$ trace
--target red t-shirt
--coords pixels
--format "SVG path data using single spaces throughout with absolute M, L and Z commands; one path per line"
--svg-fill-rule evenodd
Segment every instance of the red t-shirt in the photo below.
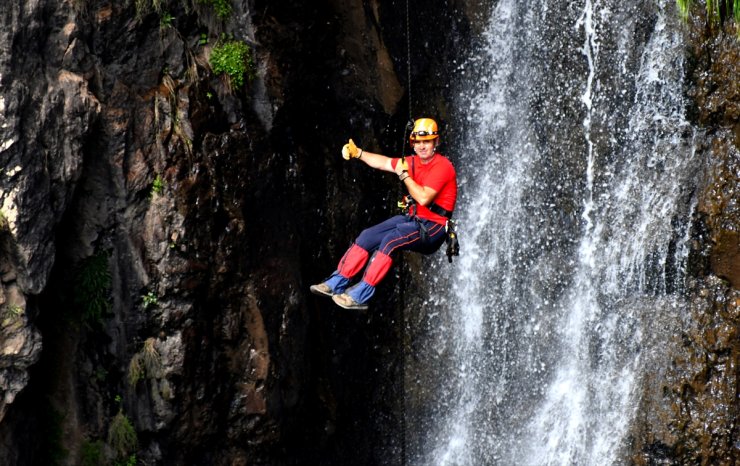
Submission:
M 418 155 L 406 156 L 406 160 L 410 177 L 419 185 L 430 188 L 438 193 L 431 202 L 452 213 L 455 207 L 457 192 L 456 172 L 451 162 L 439 153 L 435 153 L 431 161 L 423 165 Z M 448 218 L 430 211 L 428 207 L 416 204 L 416 215 L 423 219 L 428 219 L 443 226 Z M 400 158 L 394 158 L 391 163 L 394 170 Z

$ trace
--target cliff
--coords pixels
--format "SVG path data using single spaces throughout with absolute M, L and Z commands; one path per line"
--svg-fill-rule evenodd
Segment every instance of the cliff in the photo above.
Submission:
M 146 464 L 293 464 L 304 461 L 327 464 L 381 463 L 379 443 L 400 454 L 399 306 L 391 279 L 372 314 L 346 314 L 309 296 L 307 287 L 327 276 L 360 227 L 381 218 L 393 210 L 400 189 L 393 180 L 340 158 L 340 146 L 351 136 L 365 148 L 387 153 L 400 152 L 407 112 L 405 3 L 235 1 L 223 15 L 223 1 L 105 2 L 43 0 L 39 2 L 14 2 L 3 10 L 0 42 L 2 195 L 2 334 L 0 460 L 3 464 L 84 464 L 135 459 Z M 436 103 L 424 105 L 425 95 L 438 92 L 449 37 L 431 34 L 422 41 L 414 39 L 414 111 L 441 113 Z M 242 87 L 212 69 L 209 56 L 231 39 L 249 45 L 255 66 Z M 455 25 L 441 14 L 452 7 L 438 1 L 419 16 L 450 31 Z
M 403 262 L 381 287 L 371 313 L 347 313 L 308 294 L 308 286 L 325 278 L 359 229 L 392 213 L 401 191 L 395 179 L 341 159 L 338 149 L 350 136 L 363 147 L 391 155 L 405 150 L 403 128 L 410 115 L 431 114 L 445 123 L 450 80 L 457 58 L 480 29 L 482 8 L 451 0 L 411 4 L 412 21 L 406 24 L 406 1 L 234 1 L 226 15 L 219 13 L 223 0 L 102 2 L 83 0 L 14 2 L 3 10 L 0 43 L 0 190 L 0 319 L 0 464 L 98 464 L 133 461 L 143 464 L 404 464 L 405 408 L 405 357 L 413 357 L 405 326 L 420 315 L 405 315 L 404 302 L 421 302 L 414 294 L 420 259 Z M 739 262 L 737 197 L 739 130 L 738 47 L 731 32 L 705 37 L 698 22 L 691 37 L 695 65 L 692 75 L 697 124 L 706 128 L 707 177 L 697 210 L 690 286 L 697 304 L 673 353 L 646 389 L 645 406 L 634 435 L 634 463 L 724 461 L 736 454 Z M 209 59 L 216 49 L 234 39 L 251 47 L 255 67 L 243 86 L 213 70 Z M 411 50 L 410 90 L 407 70 L 407 37 Z
M 704 178 L 700 184 L 691 235 L 692 247 L 686 293 L 692 302 L 683 322 L 665 324 L 676 331 L 674 347 L 665 349 L 664 366 L 655 368 L 644 387 L 645 394 L 633 443 L 636 451 L 633 460 L 635 464 L 734 464 L 740 456 L 738 440 L 740 436 L 736 421 L 740 412 L 738 377 L 740 312 L 740 211 L 737 204 L 740 176 L 740 84 L 737 78 L 740 74 L 740 46 L 733 21 L 712 24 L 702 12 L 691 17 L 686 27 L 688 55 L 692 65 L 688 79 L 689 94 L 694 102 L 693 119 L 702 132 L 696 148 L 705 162 Z

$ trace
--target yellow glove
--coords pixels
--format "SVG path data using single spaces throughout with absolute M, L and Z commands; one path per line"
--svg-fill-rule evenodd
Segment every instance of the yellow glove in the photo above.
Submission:
M 400 164 L 401 168 L 400 170 L 403 171 L 407 171 L 408 173 L 408 165 L 405 157 L 402 157 L 398 163 Z
M 352 139 L 349 139 L 349 142 L 343 146 L 342 151 L 342 155 L 345 160 L 350 160 L 350 158 L 359 158 L 362 154 L 362 149 L 357 148 L 357 147 Z

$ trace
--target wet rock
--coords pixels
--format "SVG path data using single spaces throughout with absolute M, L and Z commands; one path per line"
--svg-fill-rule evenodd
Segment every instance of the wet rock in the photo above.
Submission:
M 436 1 L 426 4 L 412 26 L 415 39 L 428 24 L 445 32 L 416 42 L 409 71 L 404 13 L 398 2 L 233 2 L 233 18 L 221 20 L 203 2 L 188 10 L 179 2 L 164 3 L 173 17 L 169 27 L 153 9 L 137 19 L 133 3 L 43 1 L 10 5 L 4 12 L 0 37 L 0 154 L 3 245 L 0 312 L 23 307 L 22 315 L 0 315 L 0 415 L 18 410 L 0 425 L 4 464 L 38 441 L 31 433 L 52 416 L 34 407 L 47 398 L 63 409 L 69 462 L 79 459 L 81 448 L 104 438 L 117 394 L 140 435 L 139 461 L 157 464 L 402 464 L 404 387 L 414 387 L 408 402 L 423 404 L 432 394 L 423 375 L 405 378 L 402 356 L 417 321 L 433 317 L 422 314 L 400 317 L 398 296 L 410 275 L 424 266 L 418 257 L 401 266 L 399 279 L 382 290 L 373 314 L 347 315 L 308 295 L 307 287 L 329 273 L 359 228 L 387 216 L 400 190 L 396 183 L 338 158 L 339 146 L 350 136 L 372 151 L 396 152 L 409 111 L 444 114 L 448 81 L 467 28 L 459 9 L 479 28 L 485 6 Z M 636 464 L 729 463 L 735 450 L 738 297 L 738 92 L 737 47 L 728 36 L 694 37 L 696 120 L 707 128 L 706 153 L 709 167 L 705 191 L 696 194 L 703 230 L 692 238 L 697 261 L 692 305 L 667 362 L 645 381 L 647 416 L 634 439 Z M 66 294 L 75 292 L 71 275 L 79 261 L 101 250 L 110 254 L 110 312 L 99 322 L 80 323 Z M 258 63 L 257 79 L 240 92 L 232 92 L 208 68 L 208 55 L 223 33 L 254 44 Z M 130 362 L 148 346 L 162 363 L 134 385 L 127 379 Z M 49 360 L 29 383 L 28 370 L 42 354 L 39 324 Z M 579 229 L 574 203 L 562 202 L 567 227 Z M 567 264 L 552 275 L 535 268 L 542 281 L 567 278 Z M 17 395 L 25 389 L 30 398 L 14 406 Z M 163 182 L 161 193 L 152 189 L 157 178 Z M 552 134 L 567 134 L 559 124 Z
M 397 424 L 386 423 L 375 410 L 392 417 L 398 398 L 383 395 L 398 389 L 391 350 L 396 335 L 386 319 L 375 319 L 366 329 L 307 299 L 307 286 L 332 268 L 358 227 L 388 214 L 387 193 L 398 189 L 397 184 L 345 162 L 337 155 L 342 140 L 352 135 L 374 150 L 392 152 L 405 120 L 402 47 L 397 5 L 356 2 L 313 5 L 302 2 L 232 2 L 233 18 L 219 19 L 208 4 L 162 3 L 170 19 L 151 8 L 136 13 L 134 2 L 91 4 L 46 0 L 4 9 L 0 49 L 2 84 L 0 138 L 2 229 L 2 310 L 16 302 L 29 305 L 20 318 L 3 320 L 0 418 L 14 401 L 16 411 L 0 427 L 4 445 L 12 445 L 0 458 L 9 464 L 19 457 L 36 425 L 59 423 L 70 464 L 80 459 L 82 448 L 106 439 L 110 414 L 122 409 L 132 421 L 141 439 L 136 459 L 153 464 L 203 464 L 272 463 L 308 456 L 319 462 L 371 461 L 382 453 L 372 445 L 397 441 Z M 232 91 L 209 69 L 207 56 L 224 34 L 254 45 L 258 66 L 255 80 L 240 91 Z M 111 284 L 100 320 L 84 321 L 75 305 L 75 273 L 85 258 L 104 253 Z M 415 61 L 414 77 L 421 77 L 445 60 L 441 51 Z M 160 361 L 132 379 L 130 371 L 148 357 Z M 420 80 L 414 96 L 423 100 L 432 88 Z M 429 45 L 439 51 L 448 36 L 439 35 Z M 371 424 L 370 435 L 354 429 L 358 422 Z M 20 462 L 43 464 L 46 458 L 26 456 Z M 368 338 L 385 350 L 368 354 Z M 432 12 L 443 19 L 444 2 Z M 34 377 L 29 380 L 28 367 L 38 364 Z M 39 398 L 56 408 L 40 409 Z M 342 444 L 362 445 L 349 453 Z M 15 397 L 28 384 L 24 401 Z M 379 306 L 395 309 L 392 298 Z M 374 388 L 389 385 L 380 395 Z

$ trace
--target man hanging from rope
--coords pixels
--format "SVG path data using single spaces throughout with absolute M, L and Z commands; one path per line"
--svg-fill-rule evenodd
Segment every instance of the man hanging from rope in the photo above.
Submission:
M 336 271 L 322 283 L 309 287 L 314 294 L 331 297 L 337 305 L 346 309 L 366 309 L 378 283 L 383 279 L 391 267 L 394 253 L 405 249 L 428 254 L 438 250 L 447 237 L 446 228 L 455 206 L 457 194 L 456 170 L 447 158 L 436 152 L 439 141 L 437 122 L 429 118 L 422 118 L 415 121 L 409 140 L 416 155 L 399 158 L 393 158 L 365 151 L 357 147 L 351 139 L 342 149 L 343 158 L 349 160 L 355 157 L 375 169 L 396 173 L 409 192 L 408 201 L 409 207 L 406 215 L 398 215 L 362 231 L 341 259 Z M 355 285 L 350 287 L 351 280 L 365 267 L 363 278 Z M 452 254 L 456 255 L 458 250 L 453 250 Z

